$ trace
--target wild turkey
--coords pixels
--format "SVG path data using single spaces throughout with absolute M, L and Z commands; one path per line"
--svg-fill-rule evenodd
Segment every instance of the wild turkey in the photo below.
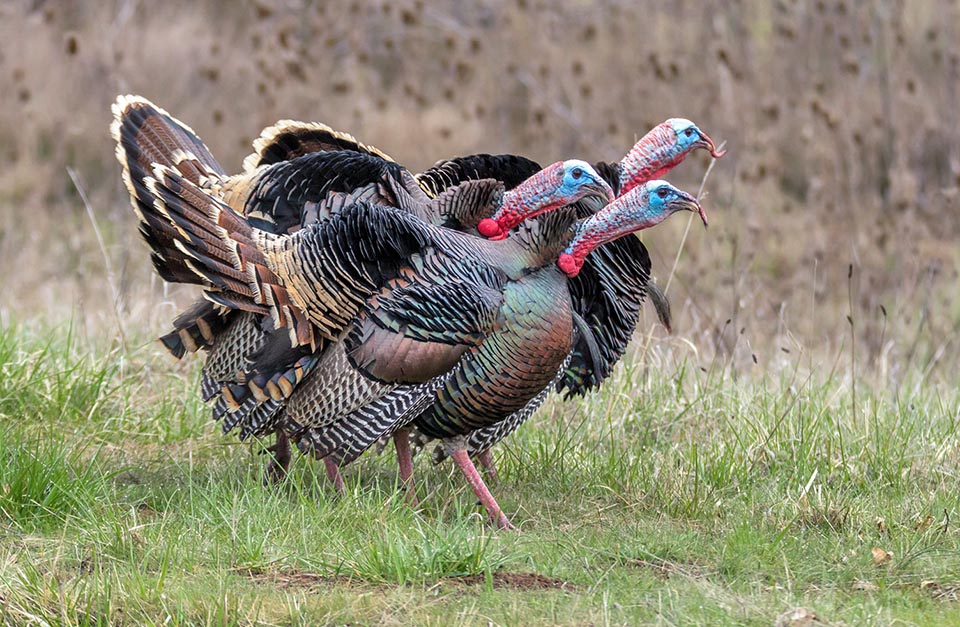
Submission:
M 556 210 L 523 225 L 513 237 L 496 243 L 430 224 L 406 211 L 350 199 L 325 221 L 306 226 L 288 236 L 255 229 L 246 219 L 169 167 L 159 165 L 144 183 L 154 202 L 141 204 L 141 227 L 159 262 L 189 268 L 212 299 L 226 306 L 270 317 L 278 332 L 285 331 L 291 342 L 317 349 L 341 339 L 352 365 L 371 378 L 389 383 L 413 384 L 429 381 L 455 366 L 420 419 L 420 427 L 428 436 L 444 438 L 445 446 L 499 527 L 511 526 L 472 465 L 462 437 L 471 431 L 499 421 L 521 408 L 551 382 L 573 347 L 573 319 L 566 277 L 577 275 L 586 256 L 603 243 L 657 223 L 678 210 L 703 211 L 694 198 L 658 180 L 637 188 L 585 220 L 577 222 L 575 210 Z M 599 178 L 588 165 L 563 166 L 563 184 L 594 185 Z
M 645 249 L 639 241 L 631 238 L 601 247 L 600 251 L 590 256 L 581 277 L 592 277 L 586 282 L 574 279 L 570 287 L 576 296 L 578 283 L 585 285 L 595 292 L 606 296 L 599 300 L 604 307 L 589 304 L 591 296 L 574 298 L 582 311 L 589 312 L 593 321 L 600 320 L 617 323 L 627 331 L 618 353 L 607 357 L 610 367 L 619 357 L 635 325 L 636 318 L 624 324 L 624 308 L 629 314 L 638 315 L 649 265 Z M 329 394 L 322 398 L 330 380 L 316 373 L 304 384 L 305 388 L 291 397 L 295 410 L 286 414 L 316 416 L 327 421 L 323 429 L 313 427 L 305 428 L 295 420 L 288 420 L 288 426 L 300 440 L 301 448 L 312 449 L 321 457 L 333 446 L 342 446 L 345 440 L 352 443 L 343 457 L 331 456 L 338 461 L 349 461 L 367 446 L 377 420 L 390 422 L 394 416 L 381 415 L 384 410 L 396 412 L 403 406 L 411 407 L 409 400 L 411 390 L 402 388 L 380 400 L 360 408 L 356 413 L 329 426 Z M 267 130 L 255 144 L 257 152 L 244 162 L 248 171 L 255 171 L 257 165 L 278 163 L 322 149 L 352 149 L 366 151 L 376 156 L 386 156 L 381 151 L 362 144 L 350 136 L 317 124 L 284 122 Z M 433 196 L 454 182 L 494 174 L 510 187 L 539 168 L 531 161 L 521 157 L 509 156 L 476 155 L 441 163 L 417 177 L 421 188 Z M 671 143 L 652 132 L 637 144 L 622 163 L 640 162 L 636 155 L 640 154 L 653 155 L 653 164 L 676 164 L 688 151 L 701 146 L 692 144 L 698 139 L 715 153 L 712 142 L 699 138 L 700 132 L 696 134 L 686 146 L 680 139 L 671 142 L 680 148 L 675 152 L 662 149 Z M 183 316 L 176 332 L 164 337 L 165 343 L 180 356 L 186 348 L 198 343 L 195 339 L 203 340 L 203 330 L 209 342 L 211 324 L 205 324 L 203 308 L 212 309 L 207 303 Z M 297 205 L 293 202 L 280 205 L 285 211 L 274 211 L 273 215 L 260 215 L 262 203 L 233 202 L 234 206 L 245 210 L 251 206 L 257 219 L 266 219 L 267 226 L 281 222 L 282 230 L 297 228 Z M 576 350 L 578 369 L 589 377 L 595 371 L 602 377 L 608 368 L 595 366 L 586 347 L 589 334 L 580 332 L 580 343 L 584 345 Z M 262 344 L 265 335 L 261 331 L 254 346 L 237 342 L 220 341 L 220 345 L 239 347 L 231 353 L 243 363 L 245 357 Z M 507 421 L 496 426 L 492 432 L 502 434 L 510 431 L 540 404 L 533 403 Z M 608 272 L 607 267 L 622 276 L 615 283 L 616 289 L 596 289 Z M 487 442 L 487 447 L 476 451 L 482 453 L 503 435 L 491 438 L 487 429 L 474 434 L 470 441 L 472 447 L 481 435 L 480 442 Z M 271 399 L 258 406 L 261 422 L 264 414 L 276 415 L 279 403 Z M 621 168 L 617 165 L 599 164 L 615 184 L 619 185 Z M 287 388 L 294 387 L 310 373 L 298 368 L 293 370 L 297 376 L 278 382 L 286 384 Z M 409 462 L 404 473 L 404 454 L 399 448 L 405 448 L 406 441 L 402 438 L 397 440 L 401 460 L 401 474 L 409 476 Z M 243 181 L 243 177 L 237 177 L 242 183 L 233 183 L 233 189 L 256 189 L 258 185 Z M 281 469 L 288 459 L 282 441 L 278 453 Z M 243 411 L 233 413 L 234 420 L 224 420 L 225 429 L 231 428 L 242 415 Z M 305 205 L 307 210 L 299 209 L 301 221 L 307 221 L 303 218 L 316 204 L 308 201 Z M 605 254 L 618 250 L 622 254 L 613 256 L 613 263 L 603 261 Z M 684 133 L 682 127 L 675 130 L 677 137 L 690 138 L 693 132 Z M 245 436 L 254 431 L 249 427 L 258 424 L 258 420 L 248 421 Z M 217 387 L 205 385 L 206 397 L 215 392 Z M 616 292 L 633 286 L 632 279 L 637 289 L 626 289 L 622 298 Z M 256 326 L 237 324 L 239 328 L 258 330 Z M 633 313 L 629 311 L 631 300 L 636 303 Z M 331 457 L 325 457 L 330 472 Z M 342 364 L 346 363 L 342 353 L 339 357 Z M 374 394 L 377 390 L 371 387 L 367 391 Z M 364 385 L 373 386 L 371 382 L 363 380 Z M 221 403 L 220 415 L 230 415 L 223 411 Z M 335 470 L 330 474 L 336 482 Z M 229 189 L 230 184 L 218 186 Z M 354 405 L 360 401 L 353 396 Z M 409 179 L 401 181 L 409 185 Z M 241 386 L 240 393 L 246 393 Z M 228 354 L 232 351 L 220 351 Z
M 175 168 L 191 182 L 222 198 L 240 212 L 247 213 L 259 229 L 280 233 L 297 229 L 301 222 L 317 218 L 314 214 L 328 192 L 353 191 L 362 186 L 375 187 L 377 201 L 399 203 L 397 197 L 418 194 L 427 203 L 410 175 L 394 164 L 344 152 L 325 179 L 290 167 L 284 180 L 275 172 L 261 178 L 266 168 L 229 178 L 194 131 L 162 109 L 138 96 L 119 96 L 113 107 L 114 121 L 110 129 L 117 143 L 117 156 L 123 171 L 123 178 L 138 213 L 154 200 L 142 183 L 151 174 L 154 163 Z M 280 404 L 272 399 L 253 398 L 237 378 L 247 370 L 249 359 L 267 346 L 270 333 L 262 316 L 236 311 L 203 298 L 175 319 L 173 330 L 160 339 L 176 358 L 200 349 L 208 351 L 201 388 L 204 400 L 217 399 L 213 414 L 227 432 L 242 422 L 242 438 L 268 430 Z M 306 362 L 284 369 L 276 381 L 253 381 L 264 387 L 275 385 L 293 386 L 315 366 L 307 355 Z M 153 263 L 166 281 L 192 280 L 193 273 L 175 263 L 164 263 L 162 254 Z M 281 473 L 289 461 L 289 444 L 280 432 L 274 450 L 275 462 L 268 467 L 273 475 Z M 328 136 L 335 149 L 352 140 L 349 136 L 331 131 Z M 307 186 L 310 174 L 316 177 L 313 188 Z M 161 248 L 173 245 L 168 241 L 160 241 Z M 376 151 L 353 141 L 369 153 Z M 151 232 L 162 238 L 162 232 L 154 228 Z M 271 207 L 269 212 L 260 211 L 265 206 Z
M 650 262 L 644 245 L 634 237 L 607 243 L 588 258 L 586 267 L 569 283 L 575 311 L 585 320 L 588 329 L 580 332 L 578 344 L 558 378 L 557 386 L 569 394 L 582 394 L 605 379 L 624 352 L 637 324 L 644 297 L 649 295 L 664 326 L 670 327 L 668 302 L 652 282 L 648 282 Z M 288 430 L 295 434 L 301 449 L 339 464 L 351 461 L 369 446 L 372 435 L 380 431 L 394 436 L 403 478 L 408 481 L 411 466 L 405 428 L 433 391 L 431 384 L 412 388 L 400 388 L 334 423 L 305 427 L 302 422 L 287 419 Z M 715 158 L 722 156 L 710 138 L 687 119 L 669 119 L 648 132 L 618 164 L 599 163 L 594 166 L 619 193 L 630 190 L 650 176 L 659 175 L 680 163 L 693 149 L 704 148 Z M 440 162 L 415 178 L 431 197 L 458 183 L 476 178 L 497 178 L 510 187 L 541 168 L 532 160 L 513 155 L 474 155 Z M 522 424 L 540 406 L 547 395 L 546 390 L 520 410 L 502 422 L 470 433 L 467 450 L 478 458 L 491 474 L 496 474 L 488 450 Z M 323 136 L 294 125 L 279 131 L 269 129 L 263 136 L 280 141 L 284 149 L 270 149 L 271 159 L 281 159 L 324 146 Z M 488 222 L 487 234 L 498 238 L 516 223 L 500 215 L 502 228 Z M 577 206 L 581 219 L 597 210 L 598 204 L 582 201 Z M 427 439 L 417 432 L 413 438 L 421 447 Z M 438 462 L 446 456 L 438 446 L 434 458 Z
M 336 204 L 360 199 L 399 207 L 439 224 L 474 225 L 497 208 L 529 201 L 532 215 L 591 193 L 610 198 L 610 188 L 585 164 L 574 161 L 557 164 L 506 194 L 496 182 L 479 183 L 433 199 L 427 198 L 405 169 L 380 157 L 378 152 L 347 136 L 314 124 L 298 130 L 323 136 L 325 143 L 313 146 L 334 148 L 342 152 L 311 153 L 263 167 L 250 167 L 241 175 L 226 177 L 219 166 L 205 168 L 201 175 L 181 174 L 246 215 L 254 226 L 274 234 L 298 230 L 302 225 L 326 219 Z M 275 334 L 262 314 L 234 311 L 230 303 L 197 303 L 175 321 L 175 330 L 161 339 L 176 357 L 201 347 L 211 349 L 202 384 L 204 400 L 217 399 L 213 413 L 227 432 L 239 424 L 242 438 L 272 431 L 282 406 L 303 379 L 316 370 L 314 389 L 300 395 L 314 404 L 312 411 L 333 412 L 337 406 L 357 407 L 391 388 L 356 375 L 348 376 L 349 365 L 342 351 L 333 350 L 323 357 L 313 347 L 287 341 L 283 333 Z M 210 155 L 200 140 L 189 128 L 140 97 L 121 97 L 114 109 L 118 154 L 137 212 L 152 201 L 142 182 L 150 161 L 177 168 L 186 155 L 191 163 L 196 160 L 189 151 Z M 162 251 L 154 262 L 165 278 L 184 280 L 183 268 L 176 263 L 164 264 Z M 282 472 L 290 458 L 284 433 L 278 432 L 276 472 Z M 274 145 L 260 141 L 255 145 L 269 155 Z M 368 151 L 364 154 L 341 150 L 348 145 Z M 315 391 L 322 384 L 327 404 Z M 169 252 L 169 242 L 161 242 L 160 250 Z M 327 465 L 335 482 L 339 474 Z M 566 174 L 584 178 L 564 180 Z M 339 192 L 353 192 L 346 200 Z M 159 229 L 153 236 L 165 237 Z

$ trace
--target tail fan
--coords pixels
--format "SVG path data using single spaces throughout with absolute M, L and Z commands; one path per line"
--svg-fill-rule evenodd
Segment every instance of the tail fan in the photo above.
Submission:
M 394 161 L 390 156 L 373 146 L 365 145 L 351 135 L 335 130 L 324 124 L 289 120 L 281 120 L 272 126 L 265 128 L 253 144 L 255 152 L 244 159 L 243 166 L 245 171 L 251 171 L 262 165 L 280 163 L 314 152 L 347 150 L 374 155 L 388 161 Z
M 190 272 L 178 279 L 182 282 L 198 284 L 208 289 L 204 296 L 223 307 L 272 316 L 275 328 L 285 327 L 298 344 L 316 347 L 317 341 L 313 328 L 301 310 L 293 305 L 287 292 L 270 269 L 261 247 L 263 240 L 274 236 L 258 231 L 232 209 L 183 178 L 180 174 L 160 164 L 154 170 L 155 178 L 145 178 L 144 187 L 154 200 L 153 204 L 140 206 L 141 232 L 154 250 L 153 261 L 159 273 L 165 277 L 172 266 L 185 269 Z M 168 247 L 160 245 L 165 240 L 172 242 Z
M 151 175 L 154 164 L 164 165 L 179 170 L 185 178 L 195 184 L 203 186 L 204 179 L 226 177 L 226 172 L 213 156 L 201 139 L 192 129 L 146 99 L 138 96 L 124 95 L 118 97 L 112 108 L 114 119 L 110 130 L 118 145 L 117 156 L 125 170 L 134 178 L 142 179 Z
M 155 201 L 144 180 L 151 177 L 155 163 L 175 170 L 196 185 L 203 186 L 226 175 L 223 169 L 197 135 L 191 129 L 145 99 L 137 96 L 120 96 L 112 108 L 114 119 L 110 130 L 117 144 L 116 155 L 122 167 L 122 176 L 131 198 L 134 209 L 142 218 L 141 233 L 153 250 L 153 261 L 162 278 L 170 282 L 191 282 L 189 268 L 182 263 L 171 261 L 159 263 L 166 258 L 175 259 L 173 239 L 165 231 L 156 217 L 150 215 L 149 209 Z
M 257 313 L 269 313 L 259 291 L 260 273 L 272 275 L 266 268 L 266 260 L 254 244 L 255 230 L 231 209 L 205 193 L 169 167 L 159 165 L 154 168 L 154 177 L 145 178 L 142 184 L 152 199 L 150 206 L 140 205 L 141 231 L 154 253 L 154 263 L 160 273 L 173 266 L 181 266 L 190 270 L 193 276 L 182 281 L 223 290 L 221 303 Z

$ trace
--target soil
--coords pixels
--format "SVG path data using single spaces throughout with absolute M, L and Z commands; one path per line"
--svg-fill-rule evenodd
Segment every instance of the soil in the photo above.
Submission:
M 256 568 L 238 569 L 238 573 L 258 583 L 273 585 L 283 589 L 328 587 L 338 585 L 368 585 L 363 582 L 343 575 L 331 576 L 300 570 L 268 570 Z M 525 591 L 542 590 L 577 590 L 576 586 L 563 580 L 534 573 L 519 573 L 499 571 L 491 575 L 493 589 L 513 589 Z M 487 578 L 483 573 L 456 577 L 448 577 L 439 581 L 440 585 L 449 585 L 459 588 L 465 588 L 487 584 Z

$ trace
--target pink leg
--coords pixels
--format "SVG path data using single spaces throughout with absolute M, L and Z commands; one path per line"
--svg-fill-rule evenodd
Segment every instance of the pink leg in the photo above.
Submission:
M 494 463 L 490 449 L 488 449 L 477 455 L 477 459 L 483 468 L 484 468 L 490 482 L 497 483 L 498 481 L 498 474 Z
M 336 493 L 342 495 L 345 491 L 345 485 L 336 462 L 329 457 L 324 457 L 324 462 L 327 474 L 329 479 L 333 485 Z
M 476 494 L 486 509 L 491 519 L 500 529 L 517 530 L 502 511 L 494 498 L 487 488 L 466 451 L 461 445 L 451 450 L 450 455 L 455 463 L 465 476 Z
M 409 441 L 410 429 L 400 429 L 393 436 L 395 446 L 398 460 L 400 477 L 407 491 L 407 501 L 411 506 L 416 507 L 418 503 L 413 475 L 412 458 Z

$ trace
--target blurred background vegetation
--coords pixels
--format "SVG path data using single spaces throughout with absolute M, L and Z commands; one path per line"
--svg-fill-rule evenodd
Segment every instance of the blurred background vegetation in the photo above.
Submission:
M 811 367 L 854 355 L 879 380 L 897 385 L 910 370 L 922 381 L 955 382 L 960 325 L 960 248 L 959 5 L 954 0 L 853 2 L 849 0 L 598 1 L 536 0 L 466 3 L 450 0 L 233 2 L 31 1 L 0 3 L 0 321 L 71 322 L 83 337 L 148 337 L 165 329 L 176 310 L 196 293 L 191 287 L 165 287 L 154 275 L 138 237 L 109 136 L 110 105 L 118 93 L 143 94 L 196 129 L 228 169 L 235 172 L 261 129 L 281 118 L 321 121 L 375 145 L 415 171 L 457 154 L 516 152 L 546 163 L 564 158 L 618 160 L 646 130 L 667 117 L 688 117 L 729 150 L 705 183 L 711 228 L 689 228 L 685 215 L 645 234 L 660 285 L 667 285 L 676 316 L 674 336 L 665 335 L 649 313 L 639 331 L 654 340 L 640 343 L 655 366 L 677 352 L 706 366 L 721 361 L 739 373 L 807 359 Z M 690 191 L 698 190 L 709 160 L 699 154 L 668 177 Z

